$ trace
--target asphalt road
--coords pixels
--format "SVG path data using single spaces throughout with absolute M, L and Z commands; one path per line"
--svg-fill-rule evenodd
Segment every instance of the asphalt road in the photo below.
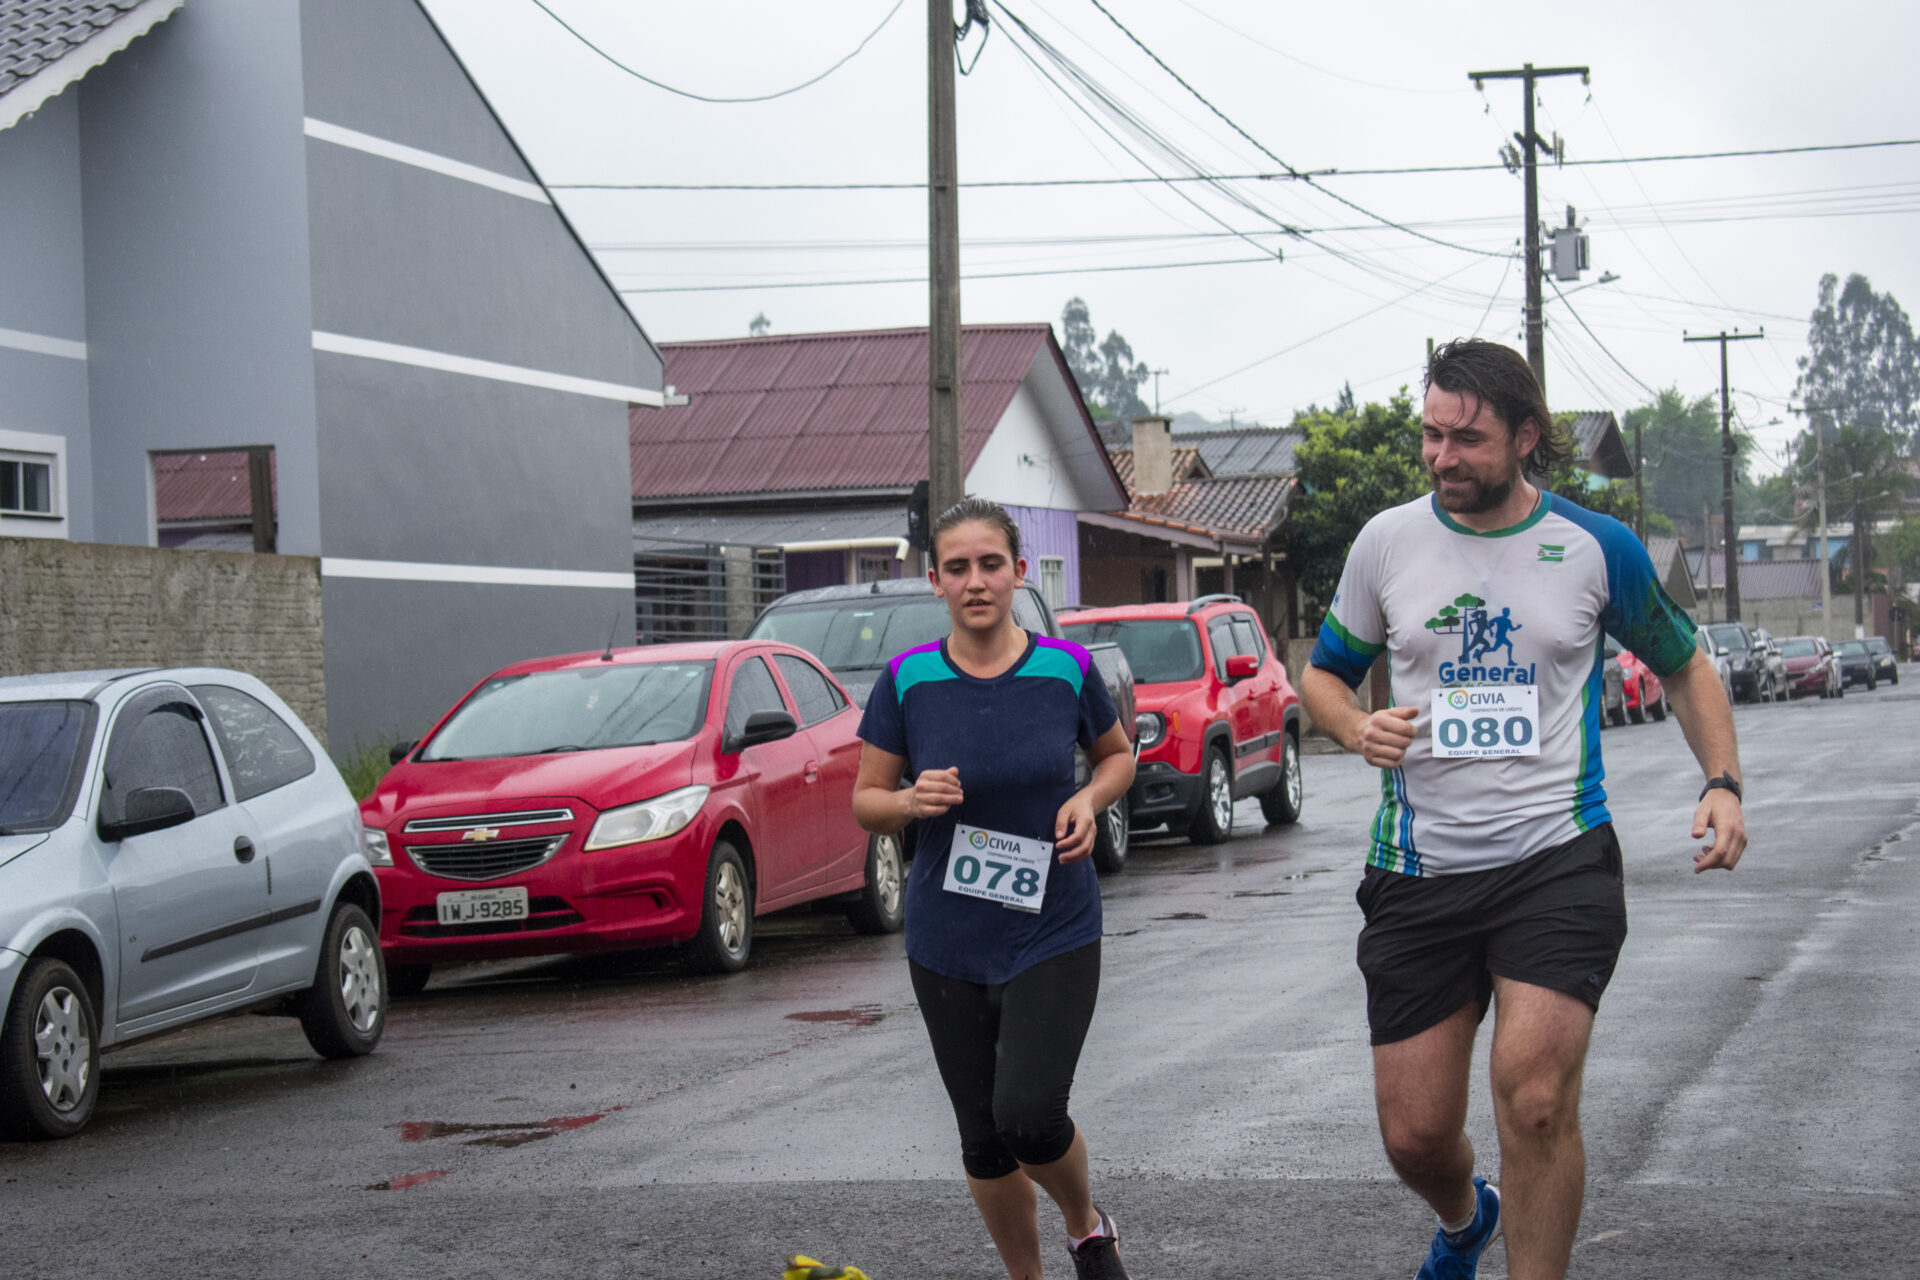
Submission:
M 735 978 L 688 980 L 660 956 L 474 966 L 439 974 L 425 995 L 396 1004 L 380 1051 L 356 1063 L 320 1062 L 291 1023 L 243 1015 L 107 1057 L 100 1113 L 89 1133 L 67 1143 L 0 1145 L 0 1230 L 7 1276 L 719 1277 L 770 1280 L 793 1249 L 864 1267 L 877 1280 L 1001 1276 L 961 1184 L 953 1127 L 914 1005 L 898 938 L 857 938 L 835 916 L 803 914 L 763 921 L 751 969 Z M 1904 1277 L 1920 1274 L 1920 1038 L 1912 976 L 1920 970 L 1920 671 L 1901 684 L 1841 700 L 1738 709 L 1753 845 L 1735 874 L 1691 875 L 1687 825 L 1699 779 L 1674 721 L 1606 732 L 1609 795 L 1626 851 L 1632 935 L 1597 1026 L 1584 1097 L 1590 1187 L 1573 1274 L 1612 1277 Z M 1405 1277 L 1419 1264 L 1432 1219 L 1391 1177 L 1377 1148 L 1352 896 L 1378 776 L 1350 756 L 1308 757 L 1306 815 L 1296 828 L 1263 830 L 1256 804 L 1240 805 L 1231 842 L 1207 850 L 1164 839 L 1141 841 L 1126 874 L 1107 880 L 1103 994 L 1076 1087 L 1074 1114 L 1091 1141 L 1099 1198 L 1119 1220 L 1135 1277 Z M 1496 1162 L 1481 1038 L 1471 1133 L 1489 1171 Z M 1481 1275 L 1505 1276 L 1498 1245 Z

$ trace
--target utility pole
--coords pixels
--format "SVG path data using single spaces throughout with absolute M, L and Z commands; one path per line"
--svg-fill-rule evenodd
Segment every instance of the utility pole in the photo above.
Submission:
M 1832 604 L 1831 575 L 1827 529 L 1828 522 L 1826 480 L 1824 465 L 1823 436 L 1820 424 L 1820 414 L 1833 406 L 1809 404 L 1800 406 L 1810 419 L 1816 437 L 1817 517 L 1819 521 L 1819 554 L 1822 595 L 1823 626 L 1832 627 Z
M 1723 331 L 1716 335 L 1690 336 L 1683 331 L 1683 343 L 1713 341 L 1720 343 L 1722 423 L 1723 534 L 1724 538 L 1726 608 L 1725 616 L 1728 621 L 1738 621 L 1740 617 L 1738 582 L 1737 548 L 1733 534 L 1735 530 L 1733 478 L 1735 451 L 1730 425 L 1731 417 L 1727 348 L 1728 342 L 1764 338 L 1764 331 L 1743 334 L 1737 328 L 1731 333 Z
M 961 426 L 960 293 L 955 71 L 955 35 L 952 0 L 928 0 L 929 177 L 928 182 L 930 219 L 929 514 L 935 519 L 964 496 L 961 463 Z
M 1552 156 L 1555 149 L 1538 135 L 1535 127 L 1536 81 L 1545 78 L 1579 74 L 1584 85 L 1590 82 L 1588 66 L 1536 68 L 1530 62 L 1517 70 L 1483 71 L 1467 73 L 1477 89 L 1483 89 L 1485 80 L 1518 79 L 1524 82 L 1524 131 L 1515 134 L 1524 162 L 1526 302 L 1525 317 L 1528 361 L 1544 394 L 1545 385 L 1544 340 L 1541 289 L 1542 278 L 1536 161 L 1536 149 Z
M 1634 470 L 1636 505 L 1636 533 L 1644 545 L 1646 539 L 1645 530 L 1643 481 L 1644 455 L 1642 448 L 1642 424 L 1637 418 L 1633 426 L 1634 438 Z
M 1171 372 L 1166 369 L 1154 369 L 1149 371 L 1154 380 L 1154 416 L 1161 416 L 1160 399 L 1160 385 L 1159 380 L 1161 376 Z
M 1711 524 L 1711 511 L 1710 506 L 1703 504 L 1703 533 L 1702 562 L 1705 573 L 1707 593 L 1706 606 L 1707 620 L 1710 624 L 1715 620 L 1712 595 L 1713 581 Z

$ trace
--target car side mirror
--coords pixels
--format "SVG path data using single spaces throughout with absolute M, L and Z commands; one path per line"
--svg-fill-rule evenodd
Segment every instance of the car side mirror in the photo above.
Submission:
M 391 765 L 396 765 L 406 759 L 419 744 L 420 740 L 416 739 L 396 743 L 389 749 L 389 760 Z
M 1254 655 L 1237 654 L 1227 657 L 1225 665 L 1226 677 L 1230 683 L 1251 677 L 1258 672 L 1258 660 Z
M 732 745 L 731 750 L 737 752 L 751 746 L 784 739 L 796 733 L 799 726 L 794 717 L 786 711 L 765 710 L 750 713 L 742 730 Z
M 196 815 L 192 801 L 186 792 L 180 788 L 160 786 L 135 789 L 127 796 L 120 821 L 101 823 L 101 838 L 111 842 L 180 825 L 193 819 Z

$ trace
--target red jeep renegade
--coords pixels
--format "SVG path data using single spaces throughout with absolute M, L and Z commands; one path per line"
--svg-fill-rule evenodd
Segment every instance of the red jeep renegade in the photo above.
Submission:
M 1079 609 L 1060 618 L 1063 635 L 1081 644 L 1116 641 L 1133 669 L 1138 710 L 1139 760 L 1130 798 L 1131 825 L 1138 830 L 1163 824 L 1203 845 L 1228 837 L 1234 800 L 1256 795 L 1270 824 L 1297 821 L 1304 798 L 1299 756 L 1300 702 L 1254 611 L 1233 595 L 1208 595 L 1195 601 Z

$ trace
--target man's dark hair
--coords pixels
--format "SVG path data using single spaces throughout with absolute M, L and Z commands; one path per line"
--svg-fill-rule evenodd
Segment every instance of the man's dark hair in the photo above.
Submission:
M 1523 460 L 1523 469 L 1531 480 L 1542 480 L 1573 456 L 1574 444 L 1568 432 L 1554 423 L 1538 381 L 1526 360 L 1514 349 L 1488 340 L 1469 338 L 1444 343 L 1434 350 L 1426 370 L 1426 386 L 1473 397 L 1479 408 L 1492 410 L 1514 435 L 1531 418 L 1539 429 L 1539 441 Z
M 1017 524 L 1003 507 L 987 498 L 967 496 L 941 513 L 932 524 L 929 540 L 933 557 L 937 562 L 937 548 L 940 535 L 963 523 L 974 522 L 986 523 L 998 529 L 1006 539 L 1010 558 L 1017 561 L 1021 556 L 1020 532 Z

